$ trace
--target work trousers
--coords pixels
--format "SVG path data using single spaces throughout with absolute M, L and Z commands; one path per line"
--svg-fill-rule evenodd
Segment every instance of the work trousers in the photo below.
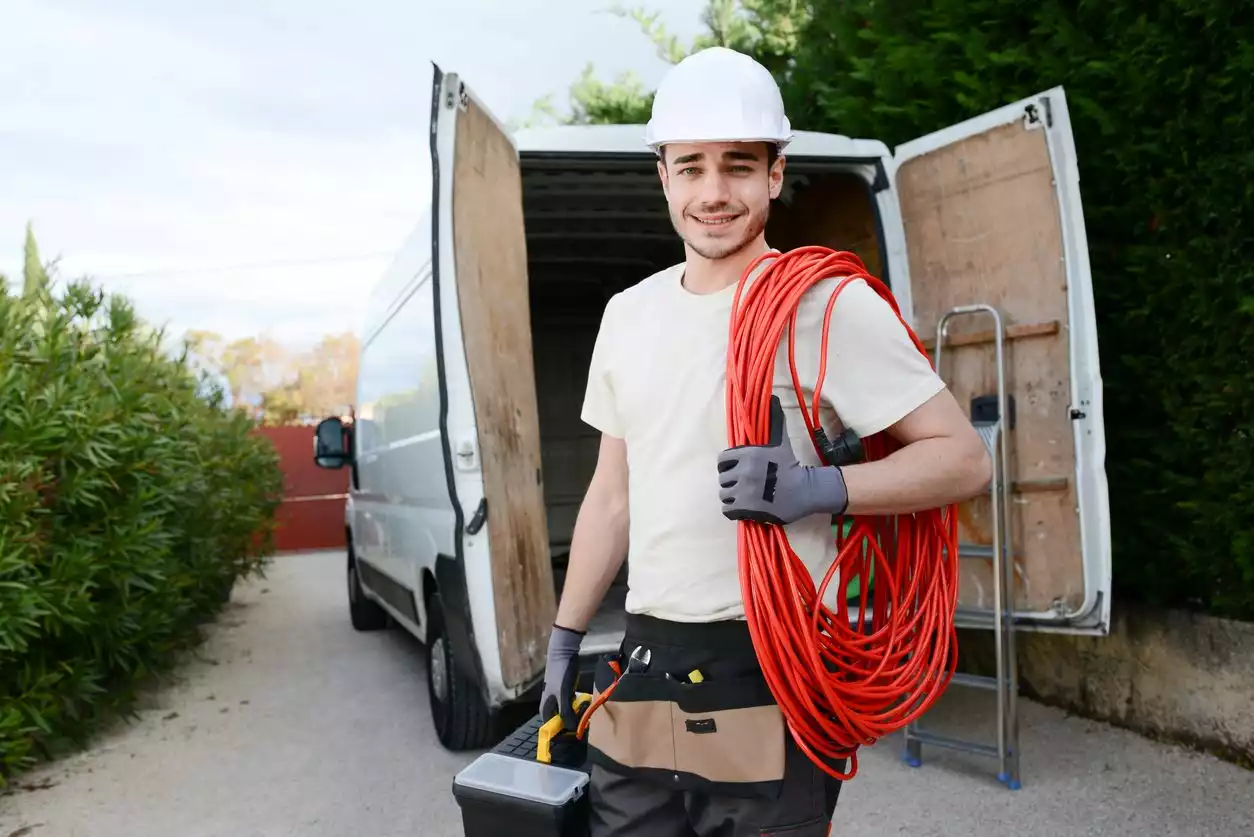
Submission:
M 677 623 L 629 614 L 626 635 L 616 659 L 626 672 L 634 651 L 640 671 L 626 673 L 590 722 L 588 752 L 591 765 L 589 837 L 826 837 L 841 785 L 797 748 L 760 670 L 745 621 L 704 624 Z M 600 661 L 594 680 L 594 693 L 604 692 L 616 678 L 606 659 Z M 848 764 L 832 765 L 842 771 Z

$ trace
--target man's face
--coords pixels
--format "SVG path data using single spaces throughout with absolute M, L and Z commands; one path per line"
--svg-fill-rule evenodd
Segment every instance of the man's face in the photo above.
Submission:
M 658 165 L 673 224 L 677 233 L 695 252 L 707 259 L 716 260 L 734 255 L 756 239 L 765 229 L 771 199 L 778 197 L 782 185 L 783 163 L 781 158 L 768 170 L 767 143 L 728 143 L 668 144 Z

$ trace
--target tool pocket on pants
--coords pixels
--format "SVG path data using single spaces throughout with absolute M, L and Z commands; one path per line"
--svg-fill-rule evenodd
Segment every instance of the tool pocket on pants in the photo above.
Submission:
M 787 728 L 782 714 L 761 675 L 753 675 L 697 683 L 675 683 L 676 698 L 671 708 L 676 771 L 694 775 L 721 786 L 738 786 L 738 790 L 757 794 L 774 795 L 785 777 Z
M 620 766 L 635 769 L 674 771 L 676 767 L 672 728 L 673 681 L 661 675 L 643 674 L 627 674 L 619 681 L 612 694 L 590 719 L 587 744 L 603 757 Z M 615 676 L 604 658 L 598 662 L 594 678 L 595 693 L 603 692 L 614 682 Z

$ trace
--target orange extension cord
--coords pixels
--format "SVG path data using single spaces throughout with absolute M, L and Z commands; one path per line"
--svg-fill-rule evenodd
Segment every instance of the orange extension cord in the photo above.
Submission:
M 791 548 L 783 527 L 746 521 L 738 523 L 739 566 L 746 617 L 759 662 L 797 745 L 833 778 L 850 779 L 857 773 L 857 749 L 901 728 L 925 712 L 947 687 L 956 667 L 957 512 L 955 506 L 909 514 L 856 516 L 847 535 L 837 525 L 837 557 L 817 590 L 810 572 Z M 776 353 L 785 325 L 789 326 L 789 357 L 795 393 L 813 440 L 826 370 L 827 339 L 833 307 L 847 284 L 861 278 L 902 315 L 890 291 L 851 253 L 813 246 L 760 256 L 747 269 L 738 286 L 731 317 L 727 367 L 728 446 L 766 443 L 769 437 L 769 414 Z M 822 355 L 809 409 L 796 371 L 794 335 L 798 302 L 812 286 L 831 277 L 839 280 L 825 308 Z M 882 460 L 901 446 L 883 431 L 862 440 L 866 461 Z M 851 621 L 845 590 L 855 579 L 859 582 L 858 614 L 871 614 Z M 834 576 L 840 596 L 834 612 L 821 602 Z M 768 258 L 774 260 L 745 291 L 747 278 Z M 849 772 L 836 771 L 829 762 L 849 759 Z M 902 320 L 919 351 L 928 356 L 914 331 Z M 874 591 L 867 602 L 873 572 Z

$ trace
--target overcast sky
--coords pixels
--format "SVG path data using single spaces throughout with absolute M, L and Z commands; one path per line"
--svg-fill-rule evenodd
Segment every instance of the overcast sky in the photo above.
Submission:
M 549 93 L 564 106 L 569 85 L 591 60 L 606 81 L 628 69 L 653 86 L 666 68 L 635 23 L 606 12 L 613 0 L 216 0 L 2 0 L 0 66 L 0 272 L 18 274 L 25 224 L 32 221 L 45 258 L 60 257 L 63 276 L 93 275 L 105 288 L 130 295 L 145 318 L 173 329 L 206 328 L 231 336 L 263 333 L 299 343 L 359 325 L 365 294 L 416 221 L 428 184 L 427 126 L 431 61 L 460 74 L 502 121 L 527 117 L 535 100 Z M 667 9 L 662 20 L 685 40 L 697 33 L 704 0 L 643 0 L 646 7 Z

